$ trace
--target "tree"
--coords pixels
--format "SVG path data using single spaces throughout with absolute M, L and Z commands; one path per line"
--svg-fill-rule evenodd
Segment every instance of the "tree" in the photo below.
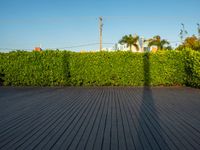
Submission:
M 190 48 L 197 51 L 200 51 L 200 39 L 199 39 L 194 35 L 190 37 L 187 37 L 182 44 L 178 46 L 177 50 L 182 50 L 186 48 Z
M 183 41 L 185 37 L 186 37 L 188 33 L 185 28 L 185 25 L 182 23 L 181 22 L 182 28 L 183 29 L 181 29 L 179 34 L 181 39 L 181 41 Z
M 121 44 L 127 44 L 128 47 L 130 47 L 130 51 L 132 51 L 132 46 L 134 46 L 137 50 L 138 51 L 139 50 L 139 46 L 137 44 L 138 39 L 139 41 L 139 36 L 135 35 L 137 36 L 133 36 L 130 34 L 131 35 L 126 35 L 122 37 L 122 39 L 118 42 Z
M 200 24 L 198 22 L 197 24 L 198 28 L 197 26 L 198 33 L 198 37 L 200 40 Z
M 158 35 L 156 36 L 155 36 L 151 39 L 148 40 L 149 42 L 148 46 L 150 47 L 154 45 L 158 47 L 159 51 L 160 50 L 166 49 L 170 47 L 169 45 L 170 43 L 166 40 L 164 39 L 160 39 L 162 38 Z

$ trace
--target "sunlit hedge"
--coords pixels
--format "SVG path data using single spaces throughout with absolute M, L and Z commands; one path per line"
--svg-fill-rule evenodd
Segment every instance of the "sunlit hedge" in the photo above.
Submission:
M 114 85 L 131 86 L 152 85 L 182 85 L 184 82 L 185 74 L 183 57 L 182 53 L 167 51 L 169 52 L 149 53 L 143 53 L 121 52 L 110 52 L 88 53 L 77 53 L 73 54 L 70 60 L 70 66 L 71 84 L 76 85 L 108 85 L 106 86 Z
M 33 52 L 22 52 L 18 51 L 20 52 L 13 52 L 5 54 L 1 54 L 0 61 L 1 62 L 0 67 L 1 74 L 3 75 L 4 85 L 26 86 L 49 86 L 66 85 L 68 82 L 67 78 L 68 74 L 67 57 L 68 54 L 63 52 L 55 51 Z
M 3 85 L 26 86 L 64 86 L 68 85 L 81 86 L 137 86 L 150 85 L 154 86 L 159 85 L 186 85 L 200 87 L 200 53 L 191 50 L 181 51 L 182 52 L 172 51 L 163 51 L 155 53 L 144 53 L 120 52 L 101 52 L 79 53 L 63 51 L 54 51 L 32 52 L 22 52 L 22 51 L 6 53 L 0 53 L 0 81 Z

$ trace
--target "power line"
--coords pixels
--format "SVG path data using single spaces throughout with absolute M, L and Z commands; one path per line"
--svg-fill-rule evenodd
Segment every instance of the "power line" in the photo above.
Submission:
M 91 43 L 87 44 L 79 45 L 70 46 L 62 47 L 50 48 L 53 49 L 62 49 L 75 48 L 82 47 L 91 46 L 98 45 L 101 43 Z M 102 43 L 102 45 L 112 45 L 117 43 Z
M 82 47 L 93 46 L 101 44 L 99 43 L 90 43 L 86 44 L 77 45 L 69 46 L 61 47 L 47 48 L 48 49 L 64 49 L 77 48 Z M 0 48 L 0 50 L 10 50 L 8 51 L 17 50 L 32 50 L 35 48 L 30 49 L 32 48 Z M 116 43 L 112 42 L 104 42 L 106 43 L 102 43 L 102 45 L 113 45 L 117 43 L 116 41 Z M 171 43 L 181 43 L 181 41 L 168 41 Z
M 21 50 L 34 50 L 30 48 L 0 48 L 0 50 L 12 51 Z
M 89 46 L 98 45 L 100 43 L 91 43 L 87 44 L 79 45 L 69 46 L 63 47 L 51 48 L 54 49 L 64 49 L 71 48 L 84 47 Z
M 76 45 L 70 46 L 58 47 L 50 48 L 47 49 L 61 49 L 76 48 L 81 47 L 92 46 L 101 44 L 99 43 L 89 43 L 87 44 Z M 0 50 L 32 50 L 35 48 L 30 49 L 32 48 L 0 48 Z M 108 42 L 106 43 L 102 43 L 102 45 L 112 45 L 117 43 Z

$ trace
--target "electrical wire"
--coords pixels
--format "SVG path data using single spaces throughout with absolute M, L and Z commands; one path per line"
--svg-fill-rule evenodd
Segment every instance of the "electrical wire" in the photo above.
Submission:
M 76 45 L 70 46 L 59 47 L 49 48 L 45 48 L 48 49 L 53 49 L 51 50 L 60 49 L 69 49 L 82 47 L 93 46 L 101 44 L 99 43 L 89 43 L 87 44 Z M 5 51 L 3 50 L 9 51 L 24 50 L 32 50 L 35 48 L 30 49 L 32 48 L 0 48 L 0 51 Z M 106 43 L 102 43 L 102 45 L 113 45 L 117 43 L 112 42 L 104 42 Z M 168 41 L 171 43 L 181 43 L 181 41 Z

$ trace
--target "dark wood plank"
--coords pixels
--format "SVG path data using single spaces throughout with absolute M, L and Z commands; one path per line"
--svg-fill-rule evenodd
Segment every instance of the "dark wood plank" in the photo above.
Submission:
M 83 149 L 124 150 L 199 150 L 200 146 L 200 90 L 186 87 L 157 87 L 153 88 L 147 87 L 68 87 L 50 88 L 0 87 L 0 149 L 4 150 L 7 149 L 11 150 L 17 149 L 21 150 L 38 149 L 68 149 L 73 150 L 77 149 L 81 150 Z

